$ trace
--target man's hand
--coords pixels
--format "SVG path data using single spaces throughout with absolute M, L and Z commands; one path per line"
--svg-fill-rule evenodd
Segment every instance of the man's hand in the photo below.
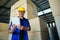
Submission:
M 10 28 L 9 33 L 13 33 L 13 32 L 16 27 L 16 25 L 14 23 L 11 27 L 11 30 Z
M 23 30 L 24 28 L 24 26 L 20 25 L 17 26 L 18 29 Z
M 24 26 L 21 25 L 20 28 L 20 30 L 24 30 Z
M 18 25 L 17 28 L 20 28 L 18 29 L 23 30 L 30 31 L 32 29 L 29 27 L 25 27 L 21 25 Z
M 13 30 L 18 26 L 14 24 L 11 26 L 11 30 Z

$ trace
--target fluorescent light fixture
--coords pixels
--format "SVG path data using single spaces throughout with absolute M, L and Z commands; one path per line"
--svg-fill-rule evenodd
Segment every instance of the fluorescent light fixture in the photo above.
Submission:
M 43 14 L 42 10 L 41 12 L 38 12 L 38 16 L 43 15 Z
M 51 9 L 50 8 L 45 10 L 42 12 L 47 13 L 51 12 Z
M 45 14 L 51 12 L 52 12 L 50 8 L 43 11 L 39 12 L 38 11 L 38 16 L 43 15 L 45 12 Z M 44 12 L 44 13 L 43 14 L 43 12 Z

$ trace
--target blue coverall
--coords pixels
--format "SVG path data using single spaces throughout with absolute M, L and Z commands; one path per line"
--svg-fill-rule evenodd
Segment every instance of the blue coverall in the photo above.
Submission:
M 15 28 L 13 34 L 12 32 L 12 36 L 11 40 L 21 40 L 21 35 L 23 37 L 22 40 L 30 40 L 28 38 L 28 34 L 26 30 L 23 30 L 23 33 L 21 33 L 21 30 L 17 28 Z M 19 24 L 25 27 L 30 27 L 30 25 L 28 19 L 24 18 L 22 19 L 20 19 L 21 24 Z M 10 26 L 8 30 L 10 30 L 11 25 L 12 27 L 12 23 L 11 21 Z

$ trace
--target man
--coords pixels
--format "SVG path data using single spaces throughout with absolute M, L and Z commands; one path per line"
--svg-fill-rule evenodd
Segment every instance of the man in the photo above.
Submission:
M 29 40 L 28 37 L 28 33 L 26 32 L 31 30 L 31 29 L 28 19 L 24 18 L 25 8 L 21 7 L 18 8 L 18 9 L 20 21 L 20 25 L 17 25 L 13 24 L 12 26 L 12 22 L 10 23 L 9 32 L 10 33 L 12 33 L 12 37 L 11 40 Z

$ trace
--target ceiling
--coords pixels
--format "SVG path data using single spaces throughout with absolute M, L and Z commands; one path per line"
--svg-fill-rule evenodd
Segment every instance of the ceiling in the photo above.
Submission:
M 43 15 L 38 16 L 45 21 L 45 22 L 50 23 L 54 22 L 54 18 L 52 14 L 52 12 L 46 13 L 43 12 L 43 11 L 50 8 L 50 6 L 48 0 L 32 0 L 32 2 L 36 5 L 38 13 L 39 12 L 41 12 L 42 10 L 43 13 Z
M 13 4 L 17 1 L 19 0 L 0 0 L 0 22 L 9 23 L 10 15 L 10 9 Z M 30 0 L 36 5 L 37 9 L 38 13 L 39 12 L 47 9 L 50 8 L 48 1 L 49 0 Z M 42 16 L 38 16 L 40 17 L 47 22 L 51 22 L 55 20 L 54 19 L 51 11 L 50 13 L 41 15 Z
M 50 8 L 50 6 L 48 2 L 48 0 L 32 0 L 32 2 L 36 5 L 37 9 L 38 12 L 42 11 L 46 9 Z
M 9 23 L 10 15 L 10 10 L 11 6 L 18 0 L 0 0 L 0 22 Z
M 51 11 L 50 13 L 49 11 L 49 13 L 38 16 L 46 22 L 49 23 L 55 23 L 54 18 Z

